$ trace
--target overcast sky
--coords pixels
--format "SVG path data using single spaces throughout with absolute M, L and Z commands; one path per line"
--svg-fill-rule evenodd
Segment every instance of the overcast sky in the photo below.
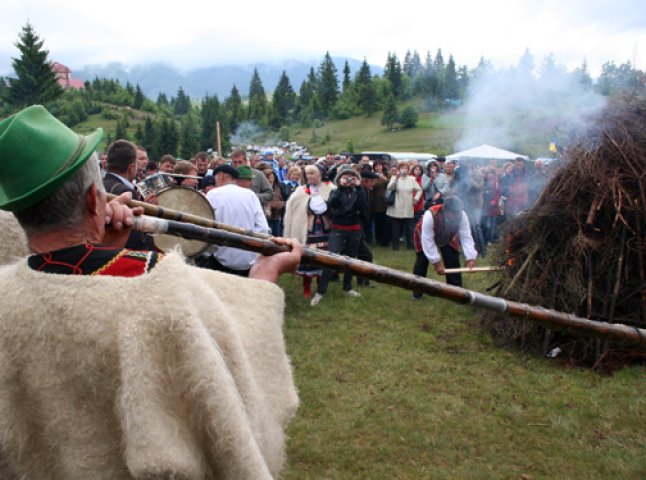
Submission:
M 377 2 L 342 0 L 308 1 L 284 0 L 264 1 L 232 0 L 218 1 L 186 0 L 169 2 L 165 0 L 114 0 L 98 3 L 85 0 L 0 0 L 0 76 L 12 73 L 11 59 L 20 55 L 15 45 L 22 26 L 29 21 L 50 51 L 50 59 L 66 64 L 73 70 L 88 65 L 117 61 L 129 65 L 163 60 L 182 69 L 223 64 L 239 64 L 292 59 L 320 61 L 327 50 L 333 56 L 345 56 L 384 66 L 388 51 L 395 52 L 402 61 L 407 50 L 417 50 L 422 57 L 441 48 L 446 60 L 451 53 L 459 65 L 475 67 L 482 55 L 499 68 L 515 65 L 528 47 L 538 68 L 546 54 L 553 53 L 557 62 L 572 70 L 586 58 L 592 75 L 597 76 L 603 63 L 612 59 L 618 64 L 631 60 L 642 70 L 646 68 L 646 8 L 638 0 L 488 0 L 456 0 L 441 2 L 402 0 L 384 3 L 389 8 L 379 7 Z

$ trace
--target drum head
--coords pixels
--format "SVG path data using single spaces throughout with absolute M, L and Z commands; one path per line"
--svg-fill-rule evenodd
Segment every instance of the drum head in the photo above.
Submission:
M 214 213 L 212 208 L 205 196 L 193 189 L 180 186 L 176 186 L 162 191 L 157 196 L 158 203 L 160 207 L 171 209 L 210 219 L 214 219 Z M 157 247 L 165 253 L 179 246 L 185 256 L 190 257 L 196 256 L 205 251 L 209 244 L 201 241 L 184 239 L 177 236 L 162 234 L 154 235 L 154 242 Z

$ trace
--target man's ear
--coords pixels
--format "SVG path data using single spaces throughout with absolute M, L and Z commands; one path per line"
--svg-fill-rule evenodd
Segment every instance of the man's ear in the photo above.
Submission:
M 86 192 L 85 197 L 85 207 L 87 212 L 93 215 L 98 215 L 98 199 L 97 195 L 98 195 L 96 184 L 93 182 Z

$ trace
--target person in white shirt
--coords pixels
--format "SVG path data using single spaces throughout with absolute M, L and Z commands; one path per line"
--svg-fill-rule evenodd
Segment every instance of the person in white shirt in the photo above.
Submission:
M 270 230 L 260 202 L 254 192 L 249 189 L 243 188 L 237 185 L 236 180 L 240 173 L 234 168 L 228 165 L 221 165 L 214 169 L 216 188 L 209 191 L 206 196 L 215 213 L 215 220 L 220 223 L 231 225 L 253 231 L 253 232 L 269 234 Z M 257 257 L 256 253 L 229 247 L 218 246 L 213 255 L 210 268 L 242 276 L 247 276 Z
M 413 273 L 425 277 L 430 261 L 438 275 L 444 275 L 447 268 L 460 268 L 460 246 L 464 253 L 467 268 L 473 268 L 476 264 L 477 253 L 471 233 L 469 222 L 460 199 L 455 196 L 450 196 L 445 199 L 444 204 L 431 207 L 425 213 L 415 230 L 414 239 L 417 256 Z M 462 287 L 462 280 L 461 273 L 446 275 L 446 283 Z M 421 298 L 422 294 L 415 291 L 413 298 L 417 299 Z

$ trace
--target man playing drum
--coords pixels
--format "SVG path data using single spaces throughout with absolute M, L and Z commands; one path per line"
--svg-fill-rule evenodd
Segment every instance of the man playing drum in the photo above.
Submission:
M 270 479 L 279 475 L 284 457 L 284 430 L 299 403 L 282 335 L 283 292 L 273 283 L 281 273 L 296 269 L 302 249 L 296 240 L 279 240 L 293 248 L 290 253 L 258 258 L 247 279 L 186 265 L 177 255 L 123 250 L 136 211 L 124 206 L 130 192 L 107 204 L 95 151 L 103 133 L 100 129 L 84 137 L 74 133 L 38 105 L 0 121 L 0 209 L 12 211 L 22 226 L 32 255 L 0 267 L 0 405 L 0 478 L 183 478 L 187 479 L 220 478 Z M 141 291 L 146 291 L 147 303 L 141 303 Z M 253 303 L 243 294 L 253 290 Z

